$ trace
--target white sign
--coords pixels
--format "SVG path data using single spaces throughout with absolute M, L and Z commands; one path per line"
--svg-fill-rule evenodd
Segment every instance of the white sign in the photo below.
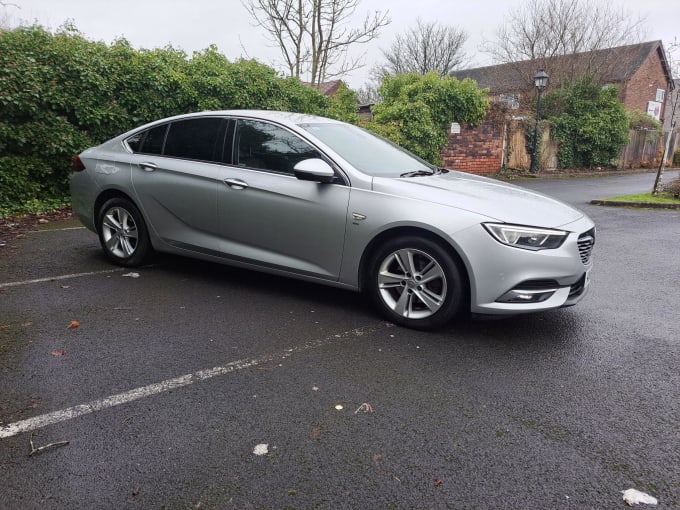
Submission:
M 451 124 L 451 134 L 460 134 L 461 131 L 461 127 L 459 123 L 458 123 L 455 122 Z
M 661 109 L 662 107 L 662 103 L 654 101 L 649 101 L 648 104 L 647 110 L 647 114 L 651 116 L 657 120 L 660 120 Z

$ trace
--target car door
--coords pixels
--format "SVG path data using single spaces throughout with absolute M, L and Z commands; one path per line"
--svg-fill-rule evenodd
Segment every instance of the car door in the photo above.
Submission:
M 301 160 L 323 157 L 315 148 L 296 134 L 278 125 L 260 120 L 237 119 L 233 148 L 233 164 L 223 167 L 220 173 L 221 188 L 218 202 L 221 233 L 221 249 L 226 255 L 236 260 L 276 270 L 292 271 L 300 274 L 334 280 L 338 278 L 341 265 L 350 189 L 340 178 L 337 183 L 321 183 L 297 179 L 293 174 L 293 166 Z
M 179 248 L 206 253 L 213 253 L 219 249 L 217 213 L 217 197 L 220 181 L 218 180 L 227 120 L 216 116 L 177 121 L 153 128 L 146 133 L 133 136 L 127 143 L 135 152 L 131 162 L 132 183 L 139 199 L 139 203 L 153 231 L 165 242 Z

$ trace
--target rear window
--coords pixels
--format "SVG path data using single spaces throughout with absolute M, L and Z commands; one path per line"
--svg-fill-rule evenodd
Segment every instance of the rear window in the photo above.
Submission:
M 219 161 L 218 150 L 221 146 L 218 137 L 223 120 L 219 118 L 202 118 L 179 121 L 172 123 L 168 133 L 163 154 L 169 156 L 196 160 L 213 161 Z
M 156 155 L 162 155 L 187 159 L 220 162 L 223 158 L 221 153 L 228 121 L 222 118 L 211 117 L 181 120 L 160 125 L 135 134 L 125 140 L 128 146 L 134 153 Z
M 134 153 L 138 153 L 159 155 L 161 154 L 168 126 L 168 124 L 164 124 L 134 135 L 126 139 L 126 143 Z

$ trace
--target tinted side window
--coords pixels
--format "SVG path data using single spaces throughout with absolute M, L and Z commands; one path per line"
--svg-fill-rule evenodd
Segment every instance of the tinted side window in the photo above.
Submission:
M 204 161 L 219 161 L 222 157 L 216 153 L 221 146 L 218 134 L 224 131 L 219 130 L 224 120 L 218 118 L 201 118 L 178 121 L 171 124 L 165 145 L 164 155 Z
M 235 165 L 278 172 L 293 174 L 293 167 L 300 161 L 311 158 L 321 158 L 320 153 L 306 142 L 297 136 L 275 125 L 260 121 L 238 119 L 237 123 Z
M 142 143 L 147 132 L 145 130 L 144 132 L 138 133 L 126 139 L 126 142 L 132 151 L 136 153 L 140 152 Z
M 139 152 L 147 154 L 156 154 L 160 155 L 161 153 L 168 125 L 162 125 L 153 128 L 147 131 L 143 141 L 142 142 Z

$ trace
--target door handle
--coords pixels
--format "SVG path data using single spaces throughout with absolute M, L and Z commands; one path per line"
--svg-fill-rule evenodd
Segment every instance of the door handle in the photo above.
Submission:
M 239 179 L 228 178 L 223 180 L 224 183 L 233 189 L 240 190 L 247 188 L 248 188 L 248 184 L 244 181 Z
M 144 171 L 151 172 L 157 169 L 157 165 L 153 163 L 149 162 L 144 162 L 139 164 L 140 168 L 142 168 Z

